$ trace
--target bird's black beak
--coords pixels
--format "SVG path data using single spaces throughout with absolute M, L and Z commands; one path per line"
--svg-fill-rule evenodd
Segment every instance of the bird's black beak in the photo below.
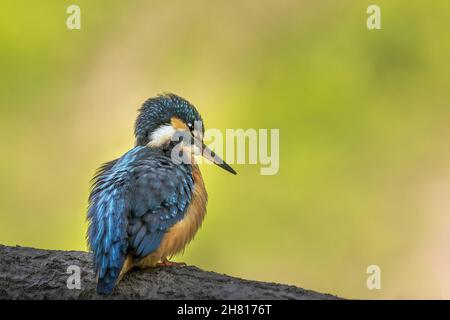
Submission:
M 203 143 L 202 144 L 202 156 L 215 164 L 225 170 L 235 175 L 238 173 L 222 159 L 216 154 L 207 146 Z
M 202 156 L 215 164 L 225 170 L 235 175 L 238 173 L 231 167 L 213 151 L 206 145 L 201 141 L 198 139 L 196 139 L 194 137 L 195 143 L 198 147 L 202 146 L 201 147 Z

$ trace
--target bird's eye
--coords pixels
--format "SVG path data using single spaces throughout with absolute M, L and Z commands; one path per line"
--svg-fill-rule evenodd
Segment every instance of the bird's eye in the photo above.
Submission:
M 193 126 L 191 122 L 190 121 L 187 125 L 191 131 L 193 130 Z

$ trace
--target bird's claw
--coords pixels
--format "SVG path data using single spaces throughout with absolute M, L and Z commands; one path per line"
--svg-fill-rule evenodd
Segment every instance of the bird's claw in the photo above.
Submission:
M 174 267 L 178 266 L 181 267 L 185 267 L 186 265 L 186 263 L 182 262 L 175 262 L 167 260 L 163 260 L 163 261 L 156 264 L 157 267 Z

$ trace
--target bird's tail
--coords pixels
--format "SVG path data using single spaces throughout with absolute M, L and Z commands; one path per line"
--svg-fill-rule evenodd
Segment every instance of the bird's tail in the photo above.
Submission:
M 129 184 L 128 177 L 120 160 L 113 160 L 100 167 L 93 180 L 93 185 L 89 197 L 89 205 L 87 218 L 89 223 L 88 231 L 87 235 L 89 246 L 93 254 L 94 267 L 97 278 L 97 294 L 111 294 L 120 277 L 122 268 L 126 259 L 128 247 L 127 231 L 129 208 L 128 188 Z
M 112 243 L 106 248 L 104 247 L 96 248 L 97 251 L 94 251 L 94 261 L 95 269 L 97 277 L 97 294 L 103 295 L 107 295 L 111 294 L 114 288 L 120 279 L 122 270 L 126 259 L 126 256 L 120 243 Z
M 97 284 L 97 294 L 102 295 L 110 295 L 112 292 L 115 286 L 118 281 L 120 270 L 119 270 L 115 268 L 108 268 L 105 272 L 104 276 L 100 278 L 101 277 L 98 277 Z
M 97 294 L 102 295 L 107 295 L 111 294 L 116 284 L 122 279 L 123 275 L 129 271 L 133 266 L 133 260 L 130 255 L 125 260 L 121 269 L 115 268 L 107 268 L 102 278 L 98 277 L 97 282 Z
M 97 293 L 106 295 L 111 294 L 118 280 L 127 255 L 127 249 L 128 245 L 127 236 L 127 220 L 126 215 L 128 211 L 127 207 L 127 203 L 123 186 L 114 184 L 106 185 L 101 175 L 99 181 L 95 184 L 90 196 L 88 215 L 89 226 L 88 231 L 88 238 L 89 246 L 93 253 L 94 268 L 97 276 Z

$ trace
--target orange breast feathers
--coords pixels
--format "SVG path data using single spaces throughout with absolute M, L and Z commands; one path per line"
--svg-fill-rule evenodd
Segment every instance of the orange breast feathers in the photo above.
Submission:
M 160 261 L 167 259 L 182 251 L 186 246 L 194 237 L 196 233 L 201 226 L 203 220 L 206 213 L 207 198 L 207 194 L 201 173 L 197 164 L 193 164 L 192 168 L 193 170 L 194 188 L 191 202 L 183 219 L 171 227 L 165 235 L 158 249 L 148 256 L 138 262 L 137 266 L 143 268 L 153 266 Z

